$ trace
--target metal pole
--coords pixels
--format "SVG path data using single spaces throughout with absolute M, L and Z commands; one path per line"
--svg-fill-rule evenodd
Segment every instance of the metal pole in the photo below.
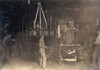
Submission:
M 38 14 L 39 10 L 39 4 L 38 6 L 35 18 L 34 23 L 34 28 L 35 30 L 35 26 Z
M 47 28 L 47 23 L 43 10 L 41 6 L 41 8 L 42 14 L 45 22 L 46 24 L 46 30 Z
M 39 10 L 40 22 L 40 31 L 41 29 L 41 10 Z M 40 8 L 41 8 L 41 7 L 40 6 Z

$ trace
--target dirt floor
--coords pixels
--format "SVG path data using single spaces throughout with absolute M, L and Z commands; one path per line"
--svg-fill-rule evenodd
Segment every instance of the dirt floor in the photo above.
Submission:
M 40 54 L 39 56 L 38 51 L 38 46 L 32 43 L 34 42 L 32 41 L 31 40 L 35 40 L 32 38 L 28 38 L 28 39 L 29 41 L 25 40 L 17 40 L 19 41 L 15 40 L 17 41 L 11 46 L 10 47 L 11 51 L 10 49 L 11 52 L 10 56 L 11 56 L 9 60 L 10 61 L 8 61 L 4 64 L 0 70 L 100 70 L 98 66 L 99 65 L 94 66 L 91 64 L 91 60 L 90 59 L 92 58 L 91 55 L 92 54 L 91 51 L 87 51 L 91 49 L 91 47 L 90 47 L 86 49 L 82 50 L 82 52 L 84 52 L 79 59 L 82 59 L 77 61 L 78 62 L 62 62 L 60 65 L 58 61 L 59 56 L 57 55 L 58 53 L 58 49 L 56 48 L 51 48 L 50 50 L 50 46 L 47 53 L 47 55 L 50 55 L 48 62 L 47 60 L 47 65 L 46 69 L 44 69 L 39 66 L 39 62 L 38 62 Z M 80 51 L 79 54 L 81 53 Z M 32 39 L 30 40 L 29 39 L 30 39 Z M 50 51 L 51 50 L 53 51 Z M 85 60 L 82 60 L 83 59 Z
M 26 61 L 17 59 L 13 59 L 11 60 L 4 65 L 0 70 L 99 70 L 98 65 L 94 66 L 89 62 L 87 61 L 73 62 L 63 62 L 60 64 L 56 62 L 49 62 L 51 61 L 47 62 L 47 66 L 46 69 L 43 69 L 40 67 L 38 62 L 30 61 Z

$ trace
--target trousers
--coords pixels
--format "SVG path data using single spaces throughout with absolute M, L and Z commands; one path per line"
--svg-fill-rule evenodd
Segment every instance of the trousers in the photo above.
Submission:
M 47 59 L 46 54 L 44 48 L 41 48 L 39 52 L 40 52 L 41 57 L 40 58 L 40 67 L 41 65 L 44 69 L 46 67 L 46 63 Z
M 94 50 L 92 59 L 92 63 L 96 64 L 98 60 L 99 65 L 100 63 L 100 45 L 96 45 L 95 49 Z

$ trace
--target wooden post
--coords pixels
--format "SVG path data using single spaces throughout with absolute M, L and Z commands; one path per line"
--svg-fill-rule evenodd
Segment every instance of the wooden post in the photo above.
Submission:
M 50 30 L 52 29 L 52 25 L 51 27 L 52 21 L 52 16 L 50 16 Z
M 38 3 L 38 8 L 37 9 L 35 18 L 34 23 L 34 28 L 35 30 L 36 22 L 39 10 L 39 5 Z
M 39 16 L 39 27 L 41 31 L 41 3 L 39 1 L 38 5 L 39 9 L 38 8 Z
M 41 35 L 42 28 L 41 27 L 41 3 L 38 3 L 39 9 L 39 26 L 40 30 L 39 31 L 39 35 Z
M 99 24 L 99 18 L 97 16 L 97 27 Z
M 38 15 L 39 15 L 39 28 L 40 28 L 39 32 L 41 35 L 42 25 L 41 27 L 42 23 L 42 18 L 41 20 L 42 16 L 42 14 L 46 25 L 46 30 L 47 28 L 47 22 L 46 18 L 44 14 L 44 12 L 42 8 L 40 1 L 38 4 L 38 8 L 37 9 L 35 18 L 34 23 L 34 31 L 36 27 L 36 23 Z
M 28 0 L 28 4 L 30 4 L 30 0 Z
M 46 30 L 47 28 L 47 21 L 42 8 L 41 6 L 41 11 L 44 19 L 46 26 Z

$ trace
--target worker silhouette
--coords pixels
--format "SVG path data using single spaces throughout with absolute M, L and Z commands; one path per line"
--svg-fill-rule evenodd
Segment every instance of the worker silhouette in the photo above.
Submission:
M 11 48 L 12 50 L 11 46 L 14 40 L 15 42 L 16 40 L 11 38 L 11 36 L 13 35 L 10 34 L 6 35 L 3 39 L 3 45 L 6 49 L 6 57 L 8 60 L 11 56 Z
M 45 50 L 47 49 L 47 46 L 45 46 L 44 39 L 44 34 L 41 34 L 39 42 L 39 52 L 41 57 L 40 58 L 40 66 L 44 68 L 46 67 L 46 63 L 47 59 Z
M 98 35 L 95 42 L 96 45 L 94 50 L 93 55 L 92 64 L 95 65 L 96 65 L 96 62 L 97 60 L 100 61 L 100 36 L 100 31 L 97 31 Z M 99 66 L 100 64 L 100 63 L 99 61 Z

